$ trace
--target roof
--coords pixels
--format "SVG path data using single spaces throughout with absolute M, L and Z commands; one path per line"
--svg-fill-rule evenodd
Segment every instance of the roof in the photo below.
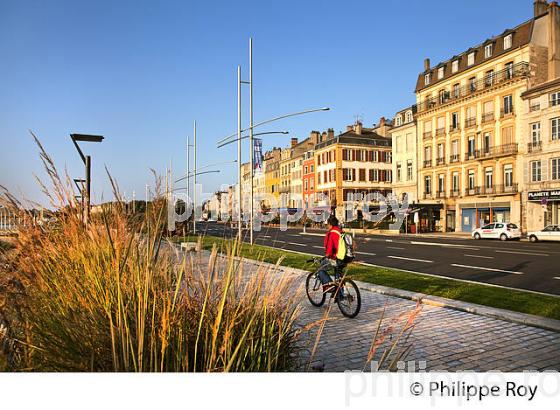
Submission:
M 334 144 L 359 145 L 377 147 L 391 147 L 392 141 L 391 137 L 384 137 L 367 128 L 363 128 L 361 134 L 357 134 L 354 130 L 344 132 L 335 137 L 320 143 L 315 146 L 315 150 L 318 150 Z
M 548 92 L 556 89 L 560 89 L 560 78 L 557 78 L 534 87 L 528 90 L 521 94 L 521 97 L 524 99 L 530 98 L 541 94 L 544 92 Z
M 490 61 L 530 43 L 535 18 L 533 18 L 512 29 L 505 30 L 502 34 L 489 39 L 478 45 L 470 48 L 466 51 L 447 60 L 438 64 L 430 69 L 419 74 L 415 91 L 418 92 L 426 88 L 432 87 L 438 83 L 445 81 L 483 63 Z M 488 58 L 484 58 L 484 50 L 485 46 L 492 43 L 494 46 L 492 56 Z M 503 39 L 509 34 L 513 34 L 512 39 L 512 47 L 508 49 L 504 49 L 504 43 Z M 473 65 L 467 67 L 467 57 L 471 52 L 475 52 L 475 61 Z M 459 60 L 459 67 L 457 73 L 452 73 L 452 62 Z M 444 67 L 444 75 L 442 79 L 437 79 L 437 72 L 440 67 Z M 427 86 L 425 83 L 425 75 L 431 73 L 431 81 Z

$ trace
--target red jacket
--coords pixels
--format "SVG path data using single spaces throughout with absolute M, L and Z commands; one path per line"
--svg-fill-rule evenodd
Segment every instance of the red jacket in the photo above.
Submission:
M 328 259 L 335 259 L 338 251 L 338 247 L 341 231 L 340 227 L 332 227 L 326 234 L 324 239 L 325 255 Z

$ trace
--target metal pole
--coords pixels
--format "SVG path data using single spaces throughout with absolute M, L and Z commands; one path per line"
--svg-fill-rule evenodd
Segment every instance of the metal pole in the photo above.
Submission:
M 132 195 L 132 212 L 134 216 L 135 213 L 135 190 L 133 190 Z
M 238 64 L 237 70 L 238 78 L 238 92 L 237 90 L 238 98 L 238 130 L 237 134 L 238 140 L 238 153 L 237 157 L 238 161 L 238 190 L 237 194 L 238 204 L 238 241 L 241 242 L 242 238 L 242 207 L 241 205 L 242 195 L 241 191 L 242 187 L 241 148 L 241 68 Z
M 187 197 L 190 197 L 190 183 L 189 179 L 190 165 L 189 160 L 190 162 L 190 151 L 189 138 L 187 135 L 186 150 L 186 164 L 187 168 L 186 173 L 187 178 L 186 179 L 186 183 Z
M 193 197 L 194 198 L 193 203 L 193 234 L 196 234 L 196 221 L 197 191 L 196 183 L 197 161 L 197 151 L 196 147 L 197 143 L 197 138 L 196 119 L 193 124 L 194 132 L 194 150 L 193 157 L 194 155 L 193 181 L 194 186 Z
M 254 241 L 253 236 L 254 210 L 254 204 L 253 200 L 254 192 L 254 150 L 253 143 L 254 145 L 253 136 L 253 75 L 252 62 L 253 58 L 252 47 L 252 37 L 249 40 L 249 83 L 250 88 L 249 99 L 249 115 L 250 129 L 249 133 L 250 157 L 250 244 L 252 245 Z
M 90 212 L 91 196 L 91 156 L 87 155 L 86 158 L 85 171 L 86 175 L 85 180 L 86 178 L 86 204 L 84 212 L 85 212 L 85 216 L 84 219 L 86 224 L 88 223 L 89 219 Z

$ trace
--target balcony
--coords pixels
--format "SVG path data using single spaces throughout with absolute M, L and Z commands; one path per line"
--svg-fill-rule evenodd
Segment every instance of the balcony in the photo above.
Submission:
M 432 166 L 432 160 L 425 160 L 423 163 L 423 168 L 431 168 Z
M 514 108 L 513 106 L 506 109 L 502 109 L 500 112 L 500 116 L 502 119 L 507 118 L 513 117 L 514 113 Z
M 465 155 L 465 161 L 473 160 L 477 159 L 476 155 L 476 151 L 472 152 L 467 152 Z
M 454 89 L 453 92 L 448 91 L 437 97 L 433 98 L 426 98 L 424 101 L 417 105 L 418 113 L 443 106 L 453 103 L 462 98 L 470 96 L 489 89 L 522 78 L 530 77 L 529 63 L 525 62 L 521 62 L 493 74 L 490 81 L 487 76 L 457 89 Z
M 475 150 L 474 155 L 475 159 L 483 160 L 490 158 L 496 158 L 505 156 L 516 155 L 518 152 L 518 143 L 513 143 L 511 144 L 507 144 L 496 146 L 490 147 L 480 150 Z
M 483 194 L 487 195 L 494 194 L 495 192 L 495 187 L 493 186 L 483 186 L 481 190 Z
M 452 190 L 450 193 L 450 197 L 453 198 L 458 198 L 460 195 L 460 191 L 458 190 Z
M 473 188 L 469 188 L 465 189 L 465 196 L 471 196 L 480 195 L 481 189 L 480 187 L 471 187 Z
M 454 124 L 456 125 L 451 125 L 449 128 L 449 133 L 458 132 L 459 132 L 461 128 L 460 127 L 458 124 Z
M 497 185 L 494 187 L 496 195 L 497 194 L 515 194 L 519 192 L 518 190 L 518 186 L 517 182 L 512 184 L 506 185 Z
M 428 131 L 423 133 L 423 138 L 424 140 L 431 139 L 432 137 L 432 132 L 430 131 Z
M 433 199 L 433 196 L 431 192 L 424 192 L 423 197 L 423 199 Z
M 446 191 L 438 191 L 436 194 L 436 198 L 440 199 L 444 199 L 446 197 L 445 192 Z
M 491 122 L 495 120 L 494 112 L 490 112 L 486 113 L 483 113 L 482 118 L 482 122 L 483 124 Z
M 445 127 L 440 128 L 436 129 L 436 136 L 444 136 L 445 134 Z
M 535 112 L 540 110 L 540 103 L 534 103 L 536 104 L 531 104 L 529 108 L 530 108 L 530 112 Z
M 445 158 L 441 157 L 443 158 L 437 158 L 436 161 L 436 165 L 438 166 L 445 165 Z
M 542 150 L 542 141 L 535 141 L 537 142 L 532 142 L 528 144 L 527 151 L 528 153 L 532 153 L 541 152 Z
M 450 163 L 454 163 L 459 162 L 459 158 L 460 158 L 459 154 L 454 154 L 456 155 L 451 155 L 450 158 Z
M 465 128 L 469 128 L 477 126 L 476 117 L 470 117 L 465 120 Z

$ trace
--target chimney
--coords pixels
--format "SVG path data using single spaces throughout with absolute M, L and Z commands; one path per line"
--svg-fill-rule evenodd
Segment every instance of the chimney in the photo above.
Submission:
M 329 139 L 333 139 L 334 137 L 334 130 L 333 128 L 329 128 L 327 131 L 327 138 Z
M 546 13 L 548 5 L 546 0 L 535 0 L 534 3 L 534 17 L 537 17 L 545 13 Z
M 379 127 L 382 127 L 386 125 L 386 121 L 385 117 L 381 117 L 379 123 Z
M 326 141 L 328 137 L 326 132 L 323 132 L 320 137 L 319 143 L 320 142 Z
M 347 125 L 346 127 L 346 131 L 349 132 L 349 131 L 353 131 L 354 126 L 352 125 Z
M 292 149 L 296 144 L 297 146 L 298 140 L 298 138 L 291 138 L 291 145 Z
M 548 11 L 548 29 L 549 33 L 548 48 L 548 79 L 553 80 L 560 77 L 560 54 L 559 56 L 560 48 L 560 15 L 558 3 L 554 1 L 547 5 Z
M 363 130 L 362 123 L 359 121 L 357 121 L 354 127 L 355 134 L 362 135 L 362 128 Z
M 310 138 L 311 143 L 315 145 L 316 144 L 319 142 L 320 142 L 320 133 L 317 131 L 311 131 L 310 135 L 309 139 Z
M 424 71 L 429 71 L 430 69 L 430 59 L 428 58 L 427 57 L 424 61 Z

